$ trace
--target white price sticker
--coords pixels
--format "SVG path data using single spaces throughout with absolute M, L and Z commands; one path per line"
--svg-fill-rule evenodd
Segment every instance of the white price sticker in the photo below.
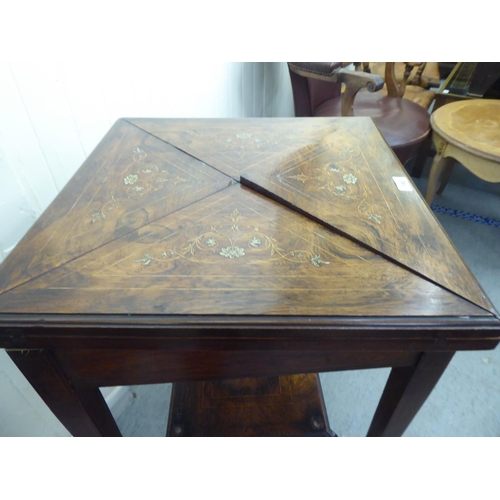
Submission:
M 392 178 L 396 185 L 400 192 L 401 191 L 412 191 L 414 190 L 412 185 L 408 178 L 404 177 L 398 177 L 394 176 Z

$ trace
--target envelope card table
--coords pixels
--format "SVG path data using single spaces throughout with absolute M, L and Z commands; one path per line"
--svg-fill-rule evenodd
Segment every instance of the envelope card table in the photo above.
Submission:
M 291 376 L 338 370 L 393 367 L 367 435 L 371 436 L 401 436 L 434 387 L 456 350 L 493 349 L 500 339 L 500 317 L 370 119 L 351 118 L 202 119 L 120 119 L 0 267 L 0 343 L 59 420 L 75 436 L 115 436 L 120 434 L 98 387 L 137 384 L 207 382 L 249 378 Z

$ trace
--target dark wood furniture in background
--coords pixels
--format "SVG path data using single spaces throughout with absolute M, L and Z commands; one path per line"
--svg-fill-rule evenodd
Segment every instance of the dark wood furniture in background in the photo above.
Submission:
M 342 63 L 306 63 L 288 62 L 292 85 L 295 113 L 296 117 L 335 117 L 346 116 L 371 117 L 378 129 L 399 160 L 404 165 L 417 155 L 419 148 L 430 132 L 430 123 L 428 111 L 418 104 L 407 99 L 403 99 L 406 83 L 398 81 L 395 72 L 395 63 L 386 63 L 385 74 L 386 94 L 380 90 L 384 87 L 384 78 L 374 74 L 348 70 L 342 67 Z
M 290 375 L 363 368 L 393 367 L 367 435 L 393 436 L 402 434 L 433 388 L 457 350 L 494 349 L 500 338 L 500 318 L 369 117 L 296 119 L 124 119 L 118 121 L 63 190 L 0 267 L 0 343 L 60 421 L 75 436 L 120 436 L 98 387 L 173 382 L 195 382 Z
M 384 78 L 386 82 L 383 88 L 378 92 L 395 97 L 402 97 L 415 103 L 428 110 L 434 100 L 435 95 L 435 91 L 430 89 L 437 89 L 440 85 L 440 77 L 438 63 L 434 62 L 424 62 L 418 63 L 412 62 L 406 63 L 364 62 L 362 63 L 355 63 L 356 68 L 365 72 L 376 74 Z M 389 75 L 386 74 L 389 69 Z
M 500 78 L 500 63 L 482 62 L 459 62 L 454 68 L 445 81 L 440 87 L 436 95 L 434 109 L 435 110 L 445 104 L 459 100 L 470 99 L 474 99 L 486 97 L 494 97 L 489 94 L 492 88 Z
M 448 77 L 451 72 L 455 67 L 457 63 L 455 62 L 438 62 L 438 67 L 440 75 L 440 78 L 445 79 Z
M 436 111 L 443 105 L 457 101 L 464 100 L 482 98 L 487 98 L 500 99 L 500 63 L 490 62 L 458 62 L 453 68 L 439 89 L 436 94 L 432 111 Z M 412 171 L 412 177 L 420 178 L 423 172 L 427 158 L 431 155 L 432 145 L 431 135 L 426 140 L 423 144 L 415 161 Z

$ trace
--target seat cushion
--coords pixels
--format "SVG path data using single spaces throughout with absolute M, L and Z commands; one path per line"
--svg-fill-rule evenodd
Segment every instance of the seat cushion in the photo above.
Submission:
M 426 137 L 430 129 L 430 117 L 427 111 L 417 104 L 406 99 L 388 97 L 378 93 L 358 92 L 354 102 L 354 116 L 364 116 L 371 117 L 384 138 L 403 164 L 414 154 L 415 150 Z M 325 102 L 316 109 L 313 115 L 320 117 L 341 116 L 341 96 Z
M 411 85 L 407 85 L 405 89 L 404 98 L 409 100 L 419 105 L 425 109 L 428 110 L 435 97 L 435 92 L 423 89 L 422 87 Z M 384 95 L 387 95 L 387 88 L 385 84 L 384 86 L 379 92 Z

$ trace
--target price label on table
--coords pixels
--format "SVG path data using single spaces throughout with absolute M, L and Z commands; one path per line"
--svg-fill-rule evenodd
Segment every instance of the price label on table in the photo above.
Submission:
M 410 182 L 406 177 L 398 177 L 394 176 L 392 178 L 396 185 L 400 192 L 401 191 L 413 191 L 413 187 Z

